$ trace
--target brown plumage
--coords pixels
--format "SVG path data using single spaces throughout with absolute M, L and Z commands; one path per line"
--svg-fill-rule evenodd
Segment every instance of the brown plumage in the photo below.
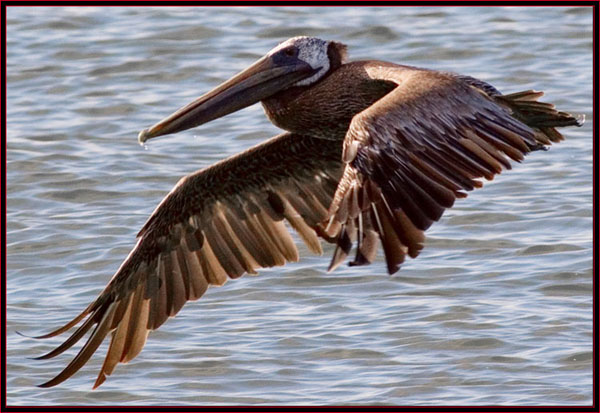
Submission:
M 288 228 L 293 228 L 312 252 L 322 253 L 319 237 L 336 244 L 330 270 L 342 263 L 355 245 L 356 254 L 350 265 L 371 264 L 381 242 L 389 273 L 395 272 L 407 256 L 415 258 L 423 247 L 425 230 L 466 192 L 482 185 L 478 178 L 490 179 L 511 165 L 510 160 L 521 161 L 528 152 L 563 139 L 554 127 L 580 125 L 580 120 L 538 100 L 542 92 L 527 91 L 504 95 L 486 83 L 469 77 L 376 61 L 346 62 L 346 48 L 339 43 L 303 37 L 288 40 L 246 70 L 139 135 L 140 141 L 188 129 L 261 100 L 270 121 L 287 131 L 248 150 L 183 178 L 159 205 L 138 234 L 138 242 L 98 298 L 70 323 L 39 338 L 54 337 L 83 322 L 63 344 L 39 359 L 52 358 L 76 344 L 87 332 L 92 331 L 81 350 L 64 370 L 41 387 L 55 386 L 79 371 L 107 336 L 111 335 L 109 348 L 94 387 L 101 385 L 118 363 L 132 360 L 144 346 L 148 334 L 178 312 L 187 301 L 199 299 L 211 285 L 223 285 L 228 279 L 300 259 Z

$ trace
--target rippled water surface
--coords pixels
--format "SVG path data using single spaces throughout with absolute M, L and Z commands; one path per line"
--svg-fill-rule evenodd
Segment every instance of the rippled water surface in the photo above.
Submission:
M 387 276 L 382 259 L 369 267 L 342 267 L 332 273 L 325 273 L 332 247 L 320 258 L 301 247 L 302 262 L 265 271 L 258 277 L 246 277 L 211 290 L 151 335 L 143 352 L 128 365 L 121 365 L 100 389 L 91 391 L 106 346 L 74 378 L 52 389 L 34 387 L 56 374 L 75 353 L 71 351 L 47 362 L 28 359 L 51 350 L 59 340 L 36 341 L 14 333 L 38 334 L 68 321 L 100 292 L 135 242 L 133 238 L 149 214 L 180 177 L 279 133 L 257 105 L 199 128 L 151 143 L 146 150 L 137 144 L 136 134 L 251 63 L 279 42 L 297 34 L 314 35 L 347 43 L 352 58 L 374 58 L 465 73 L 486 80 L 507 93 L 531 88 L 546 91 L 545 99 L 568 111 L 592 117 L 592 17 L 591 8 L 93 8 L 8 8 L 7 21 L 7 346 L 7 402 L 14 405 L 189 404 L 364 404 L 425 405 L 448 404 L 591 404 L 592 398 L 592 122 L 564 131 L 567 140 L 545 152 L 539 151 L 455 205 L 429 232 L 425 250 L 394 276 Z

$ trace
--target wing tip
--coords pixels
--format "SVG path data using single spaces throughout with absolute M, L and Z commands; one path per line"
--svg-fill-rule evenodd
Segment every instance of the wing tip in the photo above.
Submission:
M 65 380 L 66 379 L 60 379 L 59 380 L 60 374 L 52 378 L 52 379 L 40 384 L 36 385 L 36 387 L 43 388 L 48 388 L 53 387 L 59 384 Z
M 340 266 L 339 265 L 343 262 L 343 259 L 336 262 L 335 260 L 333 260 L 331 261 L 326 271 L 327 273 L 331 273 L 336 269 Z M 335 256 L 334 257 L 335 259 Z
M 20 336 L 27 338 L 33 339 L 37 339 L 39 337 L 31 336 L 27 335 L 17 330 L 15 330 L 15 333 L 19 335 Z
M 92 388 L 92 390 L 95 390 L 104 383 L 107 377 L 104 373 L 104 372 L 101 371 L 96 380 Z

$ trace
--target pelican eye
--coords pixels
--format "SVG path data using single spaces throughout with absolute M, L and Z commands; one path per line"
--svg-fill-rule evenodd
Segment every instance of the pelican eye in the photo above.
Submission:
M 283 52 L 286 56 L 290 57 L 294 57 L 297 56 L 298 52 L 298 51 L 297 47 L 293 46 L 291 46 L 284 49 L 283 48 Z

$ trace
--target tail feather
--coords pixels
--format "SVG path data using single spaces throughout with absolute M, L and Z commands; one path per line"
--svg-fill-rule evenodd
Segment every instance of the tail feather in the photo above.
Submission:
M 566 112 L 557 111 L 553 105 L 545 102 L 539 102 L 537 99 L 543 96 L 543 92 L 530 90 L 510 94 L 497 96 L 493 97 L 510 108 L 514 117 L 534 129 L 536 133 L 536 139 L 540 145 L 546 145 L 564 140 L 562 134 L 556 130 L 557 127 L 576 126 L 582 126 L 585 120 L 584 115 L 574 116 Z

